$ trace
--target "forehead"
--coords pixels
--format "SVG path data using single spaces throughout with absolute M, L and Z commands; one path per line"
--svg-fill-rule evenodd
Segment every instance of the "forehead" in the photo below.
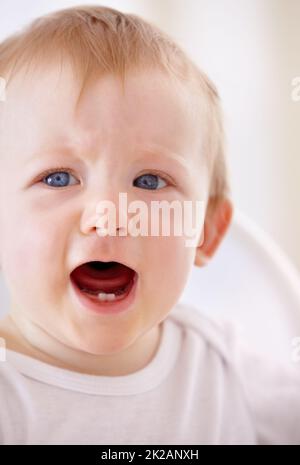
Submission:
M 157 70 L 128 72 L 126 76 L 124 91 L 119 80 L 113 75 L 105 75 L 87 85 L 81 94 L 81 85 L 74 77 L 74 71 L 66 62 L 63 67 L 51 66 L 37 71 L 32 75 L 17 75 L 10 84 L 4 106 L 1 110 L 1 132 L 6 145 L 16 149 L 21 148 L 24 157 L 43 147 L 50 147 L 54 144 L 71 142 L 88 147 L 102 147 L 113 144 L 124 148 L 124 143 L 133 147 L 151 143 L 163 146 L 178 152 L 186 151 L 188 147 L 199 147 L 201 143 L 201 127 L 203 118 L 200 99 L 178 82 Z

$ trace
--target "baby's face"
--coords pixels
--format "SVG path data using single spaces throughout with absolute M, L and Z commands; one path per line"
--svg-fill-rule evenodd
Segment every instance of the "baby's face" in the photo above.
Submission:
M 165 236 L 100 236 L 96 229 L 96 207 L 100 200 L 112 200 L 118 208 L 119 193 L 127 193 L 127 204 L 139 199 L 150 207 L 151 201 L 165 201 L 207 200 L 208 181 L 204 156 L 201 152 L 201 118 L 196 115 L 197 105 L 188 94 L 180 93 L 178 87 L 158 71 L 128 75 L 124 96 L 119 81 L 113 76 L 106 76 L 89 86 L 76 106 L 79 88 L 73 78 L 71 69 L 65 66 L 60 77 L 58 68 L 54 66 L 32 77 L 19 76 L 13 81 L 1 110 L 1 164 L 0 203 L 1 266 L 11 297 L 11 309 L 31 321 L 68 346 L 96 354 L 117 352 L 128 346 L 165 318 L 182 293 L 195 258 L 195 248 L 186 247 L 186 236 Z M 70 273 L 79 264 L 90 260 L 117 261 L 123 262 L 138 272 L 137 292 L 131 310 L 108 316 L 82 310 L 71 291 Z M 63 185 L 45 178 L 46 169 L 54 173 L 71 171 L 70 175 L 63 175 Z M 147 174 L 159 175 L 156 189 L 147 188 Z

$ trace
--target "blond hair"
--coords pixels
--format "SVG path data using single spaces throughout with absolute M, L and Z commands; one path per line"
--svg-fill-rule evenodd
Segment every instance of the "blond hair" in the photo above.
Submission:
M 227 167 L 225 160 L 223 118 L 219 95 L 214 85 L 207 76 L 170 37 L 156 26 L 133 14 L 124 13 L 112 8 L 101 6 L 89 5 L 62 9 L 43 16 L 34 20 L 25 28 L 10 36 L 0 44 L 0 75 L 5 77 L 8 87 L 11 77 L 24 68 L 28 71 L 31 65 L 46 65 L 61 52 L 61 58 L 68 56 L 71 60 L 75 77 L 82 81 L 81 93 L 90 77 L 106 73 L 112 73 L 121 78 L 123 84 L 126 71 L 135 69 L 140 70 L 161 69 L 171 77 L 175 77 L 189 89 L 202 96 L 206 113 L 207 128 L 205 133 L 207 158 L 210 162 L 210 185 L 209 196 L 215 205 L 216 200 L 230 195 Z

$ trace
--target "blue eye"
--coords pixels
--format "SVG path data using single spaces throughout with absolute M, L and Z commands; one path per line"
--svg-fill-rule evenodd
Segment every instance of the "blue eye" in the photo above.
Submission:
M 67 186 L 69 181 L 70 181 L 70 177 L 73 177 L 75 179 L 70 172 L 66 171 L 54 171 L 49 174 L 43 177 L 42 181 L 46 180 L 45 181 L 45 184 L 52 187 L 65 187 Z
M 148 173 L 140 176 L 136 178 L 134 182 L 134 186 L 148 189 L 153 190 L 157 190 L 159 183 L 158 179 L 161 179 L 167 186 L 167 184 L 164 179 L 157 175 L 149 174 Z M 164 186 L 160 186 L 160 188 L 166 186 L 162 185 Z M 138 181 L 142 179 L 142 181 Z
M 40 180 L 48 186 L 53 187 L 62 188 L 68 186 L 72 177 L 75 181 L 74 185 L 76 183 L 76 179 L 68 169 L 59 169 L 55 170 L 48 170 L 41 175 Z M 149 173 L 141 175 L 134 180 L 134 186 L 149 190 L 158 190 L 163 187 L 167 186 L 169 184 L 161 176 Z

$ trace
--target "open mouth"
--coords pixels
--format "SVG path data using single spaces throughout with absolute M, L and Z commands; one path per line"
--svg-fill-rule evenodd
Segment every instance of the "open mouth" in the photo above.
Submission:
M 138 274 L 132 269 L 121 263 L 112 261 L 111 262 L 91 261 L 78 266 L 75 270 L 73 270 L 70 276 L 73 283 L 80 291 L 82 293 L 88 296 L 91 300 L 104 303 L 115 302 L 124 299 L 130 292 Z

